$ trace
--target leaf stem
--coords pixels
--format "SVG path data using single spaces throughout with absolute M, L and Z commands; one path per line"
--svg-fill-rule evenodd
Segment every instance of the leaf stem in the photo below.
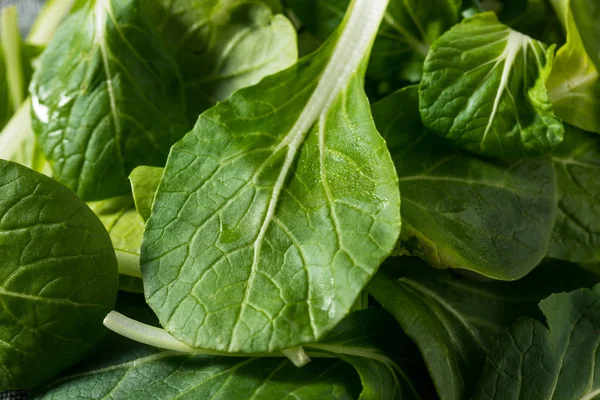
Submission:
M 116 311 L 112 311 L 104 318 L 104 324 L 107 328 L 120 335 L 141 343 L 162 349 L 180 352 L 214 356 L 243 357 L 288 357 L 296 366 L 301 367 L 310 361 L 310 357 L 317 358 L 337 358 L 335 355 L 320 351 L 307 353 L 300 347 L 283 350 L 282 352 L 266 353 L 230 353 L 190 347 L 176 339 L 163 329 L 142 323 L 127 317 Z
M 65 17 L 70 11 L 75 0 L 49 0 L 43 6 L 30 30 L 29 34 L 26 39 L 27 42 L 34 45 L 46 45 L 49 41 L 60 24 Z
M 11 102 L 14 109 L 18 109 L 23 102 L 25 97 L 25 86 L 23 74 L 23 67 L 21 51 L 21 39 L 18 27 L 18 14 L 15 6 L 3 8 L 0 14 L 0 31 L 1 45 L 5 56 L 6 68 L 6 74 Z

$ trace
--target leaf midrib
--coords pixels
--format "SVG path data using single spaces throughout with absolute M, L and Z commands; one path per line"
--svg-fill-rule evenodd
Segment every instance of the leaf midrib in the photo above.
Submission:
M 229 351 L 233 350 L 234 340 L 244 311 L 248 303 L 260 258 L 261 247 L 268 228 L 274 218 L 277 205 L 287 177 L 305 138 L 316 122 L 323 116 L 327 115 L 336 98 L 348 84 L 351 78 L 359 67 L 376 34 L 387 5 L 388 0 L 357 0 L 333 50 L 332 55 L 323 72 L 312 95 L 303 109 L 297 121 L 274 151 L 276 153 L 287 146 L 287 152 L 283 167 L 275 182 L 264 220 L 254 243 L 254 254 L 249 277 L 246 283 L 243 299 L 233 328 L 233 332 L 229 344 Z

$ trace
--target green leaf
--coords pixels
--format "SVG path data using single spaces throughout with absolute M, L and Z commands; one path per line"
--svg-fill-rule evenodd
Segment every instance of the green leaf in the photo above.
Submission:
M 567 124 L 565 141 L 554 151 L 552 159 L 556 168 L 559 197 L 557 215 L 548 252 L 548 257 L 556 258 L 579 263 L 593 263 L 600 262 L 600 182 L 598 178 L 600 174 L 600 139 L 597 135 L 584 132 Z
M 418 355 L 413 359 L 414 351 L 392 318 L 380 308 L 355 313 L 348 317 L 321 346 L 318 356 L 332 357 L 336 354 L 354 366 L 363 385 L 362 392 L 358 386 L 359 380 L 351 366 L 339 360 L 314 358 L 306 367 L 296 368 L 287 359 L 274 357 L 260 358 L 223 357 L 185 354 L 168 351 L 159 351 L 151 347 L 135 343 L 113 334 L 103 344 L 94 357 L 75 368 L 52 384 L 35 392 L 34 399 L 61 399 L 66 396 L 73 400 L 88 399 L 91 392 L 94 399 L 139 398 L 150 395 L 162 399 L 203 399 L 209 397 L 216 399 L 297 399 L 352 399 L 360 396 L 360 400 L 381 399 L 389 400 L 418 398 L 411 384 L 403 380 L 423 369 Z M 143 307 L 143 302 L 130 295 L 120 297 L 120 310 L 152 324 L 152 318 Z M 401 352 L 394 355 L 403 359 L 391 358 L 382 351 L 390 349 L 381 345 L 390 345 Z
M 183 87 L 176 63 L 160 44 L 158 36 L 141 16 L 137 0 L 93 0 L 81 4 L 60 26 L 42 57 L 31 86 L 33 126 L 45 154 L 52 166 L 53 176 L 87 201 L 103 199 L 125 194 L 130 191 L 127 177 L 136 165 L 164 165 L 170 146 L 182 136 L 186 129 Z
M 545 84 L 552 67 L 553 47 L 546 49 L 542 43 L 511 29 L 498 21 L 494 13 L 486 12 L 474 16 L 455 26 L 434 42 L 425 62 L 423 78 L 420 88 L 420 109 L 424 124 L 434 132 L 448 139 L 455 145 L 474 153 L 487 156 L 508 156 L 537 155 L 549 152 L 563 140 L 564 129 L 561 122 L 553 113 Z
M 88 203 L 89 207 L 96 213 L 106 228 L 111 238 L 118 262 L 120 274 L 134 277 L 141 278 L 140 265 L 140 252 L 142 240 L 145 228 L 145 222 L 134 207 L 133 199 L 129 196 L 122 196 L 101 201 Z
M 585 48 L 588 55 L 597 68 L 600 68 L 600 44 L 597 39 L 600 34 L 600 26 L 598 22 L 600 19 L 600 3 L 594 0 L 568 0 L 571 8 L 573 17 L 580 33 Z M 551 0 L 552 2 L 556 2 L 558 0 Z
M 163 168 L 155 167 L 140 166 L 133 170 L 129 177 L 131 184 L 136 209 L 145 222 L 150 217 L 155 195 L 158 189 L 164 170 Z
M 525 278 L 516 282 L 491 282 L 457 276 L 445 271 L 436 271 L 417 259 L 395 258 L 389 260 L 383 271 L 377 274 L 368 287 L 369 292 L 391 313 L 395 316 L 404 331 L 420 348 L 441 400 L 470 398 L 484 363 L 486 354 L 490 352 L 500 336 L 519 316 L 526 315 L 534 317 L 540 316 L 536 305 L 540 300 L 554 292 L 574 289 L 590 283 L 600 281 L 600 269 L 587 270 L 578 266 L 560 262 L 542 265 Z
M 398 172 L 402 197 L 402 216 L 403 226 L 400 244 L 401 251 L 420 257 L 437 268 L 458 268 L 470 270 L 495 279 L 509 280 L 521 278 L 534 268 L 546 254 L 556 212 L 556 187 L 554 170 L 550 158 L 533 158 L 513 160 L 496 160 L 484 159 L 452 149 L 449 144 L 423 127 L 418 110 L 418 93 L 415 85 L 401 90 L 373 105 L 373 115 L 378 129 L 386 139 Z
M 600 381 L 596 366 L 600 360 L 598 351 L 600 324 L 600 286 L 596 286 L 593 291 L 588 289 L 581 289 L 568 293 L 554 294 L 541 302 L 540 307 L 547 319 L 548 328 L 538 321 L 524 318 L 520 319 L 502 336 L 494 350 L 487 360 L 474 399 L 486 399 L 593 400 L 600 394 Z
M 417 82 L 421 79 L 423 62 L 431 44 L 445 31 L 459 21 L 459 15 L 461 4 L 461 0 L 436 0 L 430 1 L 408 0 L 391 0 L 387 10 L 372 51 L 367 77 L 374 80 L 387 82 L 393 88 L 400 87 L 401 81 Z M 306 27 L 323 40 L 329 37 L 342 20 L 344 12 L 350 1 L 346 0 L 287 0 L 286 2 Z
M 550 98 L 557 116 L 566 122 L 585 130 L 600 133 L 600 115 L 597 111 L 600 107 L 600 84 L 598 68 L 588 54 L 584 45 L 588 41 L 596 41 L 593 31 L 580 30 L 581 28 L 586 29 L 586 22 L 576 21 L 571 5 L 571 0 L 551 0 L 553 5 L 566 30 L 567 38 L 567 43 L 558 50 L 553 67 L 548 79 L 547 86 Z M 577 2 L 578 14 L 583 8 L 584 2 Z M 593 9 L 588 9 L 587 13 L 592 13 Z M 577 22 L 581 23 L 580 27 Z
M 0 274 L 0 391 L 21 388 L 31 388 L 47 381 L 78 361 L 92 348 L 105 332 L 101 324 L 105 314 L 113 308 L 117 290 L 117 266 L 109 237 L 98 218 L 72 193 L 49 178 L 13 163 L 0 160 Z
M 348 16 L 340 31 L 324 46 L 288 70 L 264 79 L 258 85 L 238 91 L 228 100 L 202 114 L 195 128 L 173 147 L 148 222 L 142 249 L 142 267 L 146 298 L 168 332 L 189 346 L 232 352 L 259 352 L 280 350 L 323 339 L 348 312 L 381 263 L 392 251 L 400 230 L 400 202 L 396 173 L 385 143 L 375 129 L 363 87 L 363 76 L 370 47 L 387 4 L 386 0 L 357 0 L 350 6 Z
M 186 89 L 189 109 L 188 118 L 195 121 L 200 113 L 216 103 L 225 99 L 239 89 L 256 84 L 264 77 L 280 71 L 293 65 L 297 60 L 297 35 L 291 22 L 282 15 L 273 15 L 282 9 L 278 1 L 218 0 L 153 0 L 144 2 L 143 6 L 153 25 L 157 26 L 167 46 L 174 54 L 180 65 Z

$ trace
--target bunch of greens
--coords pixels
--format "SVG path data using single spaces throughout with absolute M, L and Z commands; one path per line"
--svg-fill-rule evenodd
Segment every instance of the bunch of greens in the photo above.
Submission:
M 593 399 L 600 395 L 600 352 L 600 216 L 600 24 L 600 7 L 594 0 L 284 0 L 49 0 L 27 38 L 20 38 L 15 8 L 2 9 L 0 21 L 0 391 L 26 389 L 31 399 L 404 399 Z

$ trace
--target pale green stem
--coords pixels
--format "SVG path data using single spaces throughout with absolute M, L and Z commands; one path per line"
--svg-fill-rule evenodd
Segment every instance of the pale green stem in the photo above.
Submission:
M 0 16 L 0 34 L 2 49 L 4 53 L 6 66 L 6 75 L 8 83 L 10 97 L 15 110 L 23 103 L 25 96 L 25 86 L 23 74 L 23 67 L 21 51 L 21 39 L 18 26 L 18 16 L 16 6 L 12 6 L 2 9 Z
M 48 0 L 38 15 L 26 39 L 28 43 L 36 45 L 46 45 L 50 40 L 57 28 L 65 17 L 70 11 L 75 0 Z
M 282 357 L 286 356 L 297 366 L 301 367 L 310 361 L 309 357 L 320 358 L 336 358 L 334 355 L 323 352 L 313 352 L 305 353 L 301 347 L 291 349 L 287 349 L 281 352 L 267 353 L 231 353 L 195 348 L 189 346 L 176 339 L 163 329 L 148 325 L 132 319 L 125 316 L 116 311 L 112 311 L 104 318 L 104 325 L 109 329 L 120 335 L 144 344 L 163 349 L 186 353 L 216 356 L 241 357 Z

